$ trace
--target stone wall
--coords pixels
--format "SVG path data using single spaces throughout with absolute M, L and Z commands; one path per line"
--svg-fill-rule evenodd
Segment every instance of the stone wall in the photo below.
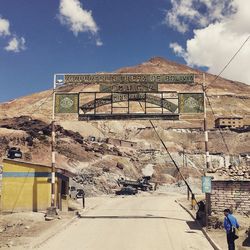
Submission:
M 225 208 L 229 208 L 240 213 L 250 213 L 250 181 L 223 181 L 213 180 L 212 182 L 211 205 L 211 212 L 214 213 L 222 213 Z
M 135 142 L 122 140 L 118 139 L 108 138 L 107 141 L 107 143 L 111 144 L 115 146 L 128 147 L 136 147 L 137 145 L 137 143 Z

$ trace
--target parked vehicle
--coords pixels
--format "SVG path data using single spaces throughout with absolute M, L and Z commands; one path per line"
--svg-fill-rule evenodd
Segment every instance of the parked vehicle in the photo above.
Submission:
M 74 186 L 71 186 L 69 189 L 69 197 L 73 199 L 83 198 L 83 197 L 85 194 L 83 189 L 78 189 Z
M 138 190 L 137 189 L 130 186 L 125 187 L 121 188 L 121 190 L 115 192 L 116 195 L 134 195 L 138 193 Z
M 22 153 L 20 149 L 21 148 L 11 147 L 12 148 L 8 149 L 7 153 L 7 157 L 11 159 L 20 158 L 22 158 Z
M 149 183 L 149 180 L 152 178 L 149 176 L 143 176 L 143 177 L 138 179 L 137 181 L 131 180 L 127 180 L 123 178 L 118 179 L 118 185 L 122 185 L 124 187 L 130 186 L 131 187 L 142 190 L 143 191 L 153 190 L 153 186 Z

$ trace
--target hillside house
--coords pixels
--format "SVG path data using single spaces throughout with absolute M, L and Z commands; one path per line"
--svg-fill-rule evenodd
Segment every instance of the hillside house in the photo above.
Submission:
M 215 120 L 215 127 L 218 128 L 227 128 L 225 127 L 232 128 L 240 128 L 244 127 L 243 117 L 238 117 L 234 116 L 236 117 L 220 117 Z

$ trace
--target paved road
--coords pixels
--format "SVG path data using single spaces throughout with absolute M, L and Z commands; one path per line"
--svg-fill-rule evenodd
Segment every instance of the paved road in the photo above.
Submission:
M 208 250 L 213 249 L 210 245 L 189 214 L 184 211 L 175 201 L 175 197 L 168 195 L 136 196 L 108 198 L 101 204 L 93 209 L 85 213 L 83 218 L 79 219 L 50 239 L 46 243 L 41 245 L 39 249 L 50 250 L 54 249 L 67 250 L 131 250 L 188 250 L 186 249 Z

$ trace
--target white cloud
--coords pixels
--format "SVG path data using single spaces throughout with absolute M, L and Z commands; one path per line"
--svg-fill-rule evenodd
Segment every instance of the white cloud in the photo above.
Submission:
M 187 40 L 184 48 L 175 42 L 171 43 L 170 46 L 175 54 L 183 58 L 189 66 L 208 67 L 208 71 L 214 74 L 218 74 L 244 42 L 250 33 L 250 17 L 249 13 L 250 5 L 250 1 L 242 0 L 233 0 L 229 2 L 224 1 L 224 8 L 220 7 L 220 11 L 216 11 L 215 4 L 210 9 L 214 14 L 214 19 L 209 19 L 209 23 L 203 27 L 193 19 L 194 20 L 187 25 L 191 25 L 195 27 L 193 31 L 193 37 Z M 233 80 L 240 81 L 250 84 L 250 72 L 249 68 L 250 56 L 250 39 L 242 49 L 229 66 L 223 73 L 222 76 Z M 210 2 L 207 0 L 200 0 L 199 2 Z
M 9 40 L 8 44 L 4 49 L 7 51 L 12 52 L 16 52 L 16 53 L 26 49 L 25 45 L 25 41 L 24 37 L 19 37 L 14 34 L 10 31 L 10 24 L 9 20 L 5 19 L 4 19 L 0 17 L 0 37 L 8 36 Z
M 97 39 L 96 42 L 96 46 L 101 47 L 99 46 L 103 46 L 103 42 L 99 39 Z
M 181 57 L 186 58 L 187 55 L 185 51 L 182 46 L 181 47 L 178 43 L 174 42 L 175 43 L 170 43 L 170 46 L 169 47 L 173 50 L 175 54 Z
M 17 52 L 15 53 L 22 51 L 23 49 L 24 51 L 26 47 L 25 46 L 25 39 L 23 37 L 19 38 L 17 37 L 13 37 L 9 42 L 7 46 L 5 48 L 6 51 Z
M 9 27 L 10 25 L 8 20 L 6 19 L 4 19 L 0 17 L 0 36 L 5 36 L 10 35 Z
M 206 27 L 209 23 L 223 19 L 226 16 L 231 14 L 234 10 L 232 5 L 230 4 L 232 0 L 219 0 L 221 1 L 215 0 L 171 0 L 172 7 L 171 10 L 167 11 L 165 19 L 165 23 L 171 27 L 182 33 L 188 32 L 190 25 L 197 25 L 197 27 Z
M 92 33 L 92 34 L 96 34 L 98 30 L 98 29 L 97 25 L 92 16 L 92 12 L 83 9 L 80 1 L 78 0 L 61 0 L 59 10 L 60 14 L 59 15 L 59 19 L 61 23 L 68 26 L 73 33 L 77 36 L 79 32 L 84 32 L 88 31 Z

